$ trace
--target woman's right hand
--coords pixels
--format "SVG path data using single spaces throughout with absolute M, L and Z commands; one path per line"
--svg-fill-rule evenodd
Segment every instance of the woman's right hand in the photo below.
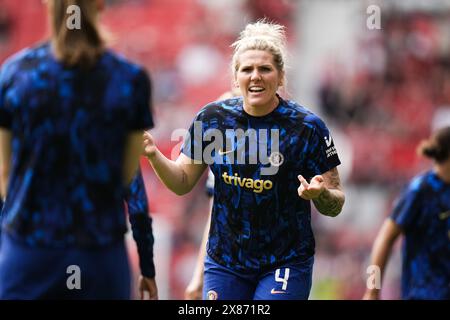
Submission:
M 152 136 L 148 131 L 144 131 L 143 138 L 143 155 L 147 157 L 147 158 L 151 157 L 156 154 L 157 149 L 156 145 Z

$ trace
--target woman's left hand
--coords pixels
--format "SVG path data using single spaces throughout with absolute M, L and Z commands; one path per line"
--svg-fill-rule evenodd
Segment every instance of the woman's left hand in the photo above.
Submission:
M 300 185 L 298 189 L 298 193 L 300 197 L 306 200 L 312 200 L 318 198 L 321 194 L 326 188 L 325 184 L 324 179 L 321 175 L 317 175 L 312 178 L 309 184 L 302 175 L 298 175 L 298 178 L 300 182 Z

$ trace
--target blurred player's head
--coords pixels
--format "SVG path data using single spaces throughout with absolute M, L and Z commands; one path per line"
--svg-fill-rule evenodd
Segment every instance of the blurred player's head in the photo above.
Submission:
M 246 105 L 254 107 L 266 106 L 277 101 L 276 94 L 279 87 L 284 85 L 286 81 L 285 77 L 286 53 L 286 39 L 284 27 L 280 25 L 267 22 L 263 20 L 252 24 L 248 24 L 245 29 L 241 32 L 239 39 L 232 45 L 234 52 L 232 59 L 232 69 L 236 87 L 239 87 Z
M 57 59 L 69 66 L 74 66 L 89 67 L 93 65 L 104 50 L 104 43 L 98 25 L 98 13 L 104 8 L 104 0 L 48 0 L 47 3 L 51 29 L 52 33 L 52 41 L 53 49 Z M 79 28 L 73 22 L 77 13 L 79 8 L 80 21 Z
M 418 152 L 423 155 L 434 160 L 438 163 L 442 163 L 448 160 L 450 155 L 450 127 L 445 127 L 438 130 L 428 139 L 422 141 L 418 148 Z

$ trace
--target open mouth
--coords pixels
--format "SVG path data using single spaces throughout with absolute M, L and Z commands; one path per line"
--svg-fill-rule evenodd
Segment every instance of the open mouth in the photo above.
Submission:
M 249 88 L 249 92 L 254 93 L 259 93 L 264 91 L 265 89 L 262 87 L 257 86 L 253 86 Z

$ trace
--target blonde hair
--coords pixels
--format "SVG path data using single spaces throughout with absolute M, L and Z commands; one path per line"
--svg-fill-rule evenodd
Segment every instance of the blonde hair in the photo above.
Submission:
M 97 2 L 92 0 L 49 0 L 48 7 L 52 32 L 52 42 L 56 57 L 59 60 L 67 66 L 79 66 L 83 68 L 88 68 L 94 65 L 97 60 L 104 50 L 104 41 L 99 30 L 97 21 L 98 13 Z M 81 16 L 81 29 L 69 29 L 66 24 L 67 18 L 67 8 L 72 5 L 76 5 L 80 8 Z
M 419 146 L 417 150 L 418 153 L 428 158 L 434 159 L 438 163 L 444 162 L 449 158 L 450 154 L 450 127 L 445 127 L 435 132 L 429 139 L 427 139 L 422 141 Z
M 279 72 L 285 73 L 286 63 L 286 43 L 287 43 L 285 31 L 285 27 L 281 25 L 269 22 L 265 19 L 263 19 L 251 24 L 248 24 L 240 34 L 239 39 L 230 46 L 234 48 L 231 67 L 234 76 L 239 68 L 239 56 L 244 52 L 250 50 L 259 50 L 266 51 L 272 54 L 275 65 Z

